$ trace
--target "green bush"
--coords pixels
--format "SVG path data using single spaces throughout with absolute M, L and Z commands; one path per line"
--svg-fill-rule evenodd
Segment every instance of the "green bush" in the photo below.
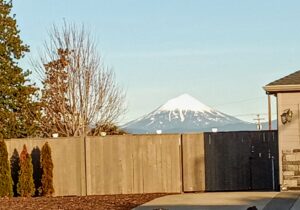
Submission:
M 33 168 L 31 156 L 28 154 L 27 149 L 25 144 L 23 147 L 23 149 L 20 155 L 20 164 L 19 179 L 17 187 L 17 190 L 21 197 L 29 197 L 33 195 L 34 195 L 35 190 L 33 176 Z
M 4 141 L 5 140 L 0 140 L 0 197 L 2 197 L 6 196 L 11 197 L 13 194 L 13 192 L 12 185 L 13 187 L 11 175 L 10 166 L 8 159 L 8 154 L 6 145 Z
M 53 182 L 53 164 L 51 154 L 51 149 L 47 141 L 43 146 L 41 152 L 41 158 L 42 176 L 42 195 L 45 196 L 50 196 L 54 193 Z

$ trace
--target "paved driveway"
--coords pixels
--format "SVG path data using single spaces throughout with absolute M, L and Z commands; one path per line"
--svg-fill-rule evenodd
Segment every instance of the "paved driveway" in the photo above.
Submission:
M 283 193 L 275 192 L 218 192 L 214 193 L 195 193 L 172 195 L 167 196 L 155 199 L 145 204 L 134 209 L 135 210 L 213 210 L 217 209 L 221 210 L 247 210 L 247 208 L 252 206 L 256 206 L 258 210 L 286 210 L 284 209 L 293 210 L 300 210 L 300 192 L 281 192 Z

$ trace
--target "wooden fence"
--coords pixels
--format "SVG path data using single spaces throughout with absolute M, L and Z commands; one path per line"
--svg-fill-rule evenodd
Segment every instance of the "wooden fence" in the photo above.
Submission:
M 219 170 L 218 176 L 213 176 L 210 172 L 215 170 L 218 165 L 218 160 L 221 164 L 225 159 L 221 154 L 225 148 L 224 152 L 230 152 L 227 154 L 235 154 L 230 150 L 241 151 L 237 143 L 246 138 L 251 138 L 251 132 L 239 133 L 237 140 L 229 139 L 225 145 L 227 137 L 222 140 L 215 139 L 214 144 L 219 147 L 212 148 L 208 133 L 193 134 L 147 135 L 129 135 L 81 138 L 21 139 L 16 139 L 6 140 L 10 159 L 19 155 L 25 143 L 32 157 L 35 171 L 39 171 L 40 167 L 40 150 L 45 142 L 49 142 L 52 151 L 52 155 L 54 166 L 54 180 L 55 196 L 81 195 L 122 194 L 133 193 L 147 193 L 164 192 L 171 193 L 190 192 L 211 190 L 211 181 L 229 174 L 237 174 L 239 169 L 232 167 L 237 171 Z M 241 160 L 231 160 L 225 164 L 237 163 Z M 224 134 L 212 134 L 218 136 L 222 139 Z M 212 157 L 223 157 L 219 160 Z M 41 178 L 35 175 L 35 179 Z M 210 163 L 210 159 L 215 161 Z M 245 178 L 246 176 L 238 178 Z
M 49 142 L 52 151 L 52 155 L 54 166 L 54 187 L 56 196 L 75 195 L 92 195 L 111 194 L 140 193 L 171 192 L 178 193 L 182 191 L 182 164 L 181 141 L 181 135 L 129 135 L 115 136 L 76 138 L 38 139 L 16 139 L 6 140 L 7 145 L 10 158 L 19 154 L 24 144 L 26 145 L 29 151 L 35 164 L 34 168 L 38 167 L 40 155 L 40 150 L 45 142 Z

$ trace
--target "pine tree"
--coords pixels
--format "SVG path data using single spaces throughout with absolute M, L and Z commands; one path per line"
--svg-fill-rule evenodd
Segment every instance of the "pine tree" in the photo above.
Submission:
M 12 180 L 10 170 L 10 166 L 8 160 L 8 154 L 6 145 L 4 141 L 5 140 L 0 140 L 0 197 L 7 196 L 11 197 L 13 195 L 12 184 Z
M 38 107 L 38 103 L 33 101 L 37 90 L 33 85 L 26 85 L 29 81 L 27 78 L 30 74 L 29 70 L 24 72 L 18 65 L 19 60 L 24 57 L 25 52 L 29 52 L 29 47 L 23 43 L 20 37 L 15 17 L 15 15 L 11 15 L 12 3 L 11 1 L 0 0 L 0 135 L 4 138 L 26 137 L 34 134 L 37 128 L 34 118 L 39 114 Z
M 33 176 L 33 168 L 31 156 L 28 154 L 27 149 L 25 144 L 23 147 L 23 149 L 20 155 L 20 164 L 19 179 L 18 183 L 17 188 L 18 193 L 23 197 L 29 197 L 33 195 L 34 195 L 35 191 Z
M 54 193 L 53 182 L 53 164 L 51 154 L 51 149 L 47 141 L 43 146 L 41 152 L 41 159 L 42 175 L 42 195 L 46 196 L 50 196 Z

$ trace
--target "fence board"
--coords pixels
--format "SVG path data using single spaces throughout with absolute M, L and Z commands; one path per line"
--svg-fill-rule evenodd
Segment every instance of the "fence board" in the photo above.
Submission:
M 205 178 L 204 145 L 204 138 L 203 134 L 184 134 L 186 135 L 182 135 L 183 157 L 183 176 L 184 192 L 204 191 L 205 189 Z

